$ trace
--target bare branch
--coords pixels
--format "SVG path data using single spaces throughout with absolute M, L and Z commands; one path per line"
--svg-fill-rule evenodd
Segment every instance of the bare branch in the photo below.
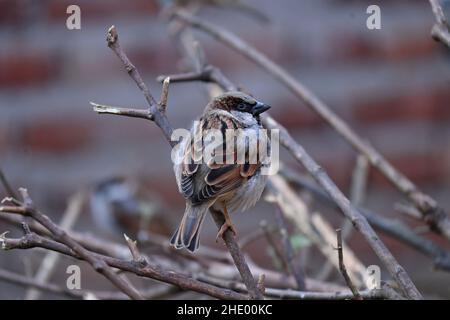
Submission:
M 148 103 L 150 108 L 148 112 L 152 115 L 152 119 L 161 130 L 171 146 L 175 146 L 175 142 L 170 138 L 173 130 L 164 112 L 162 112 L 164 108 L 158 108 L 158 105 L 145 84 L 136 68 L 131 62 L 119 44 L 119 37 L 116 29 L 113 25 L 108 31 L 107 38 L 108 45 L 121 60 L 130 76 L 136 83 L 144 95 Z M 255 279 L 251 273 L 243 255 L 231 231 L 227 230 L 224 234 L 223 238 L 237 268 L 241 274 L 243 281 L 247 285 L 250 295 L 254 298 L 261 299 L 263 298 L 262 294 L 258 291 Z M 223 223 L 223 218 L 222 213 L 213 212 L 212 214 L 219 228 Z M 167 89 L 168 82 L 165 88 Z M 210 72 L 213 73 L 214 69 Z
M 258 279 L 257 283 L 257 287 L 260 292 L 264 295 L 265 293 L 266 288 L 265 287 L 265 275 L 263 274 L 261 274 Z
M 186 274 L 199 272 L 200 268 L 205 267 L 204 263 L 208 262 L 207 273 L 214 277 L 218 277 L 230 279 L 237 279 L 241 276 L 235 266 L 228 264 L 233 261 L 225 252 L 204 246 L 199 249 L 198 254 L 194 255 L 183 251 L 174 249 L 168 245 L 167 239 L 152 233 L 148 238 L 155 240 L 152 243 L 160 248 L 163 252 L 167 254 L 168 258 L 159 255 L 153 254 L 150 261 L 148 256 L 142 255 L 146 260 L 167 270 L 172 270 L 176 272 Z M 68 231 L 69 235 L 82 245 L 89 250 L 118 259 L 129 261 L 130 257 L 130 252 L 128 247 L 121 244 L 103 240 L 88 234 L 72 231 Z M 293 277 L 286 276 L 286 274 L 262 268 L 257 265 L 248 258 L 249 267 L 259 274 L 265 274 L 265 285 L 280 288 L 295 288 L 296 284 Z M 342 286 L 309 278 L 305 279 L 307 289 L 313 291 L 336 291 L 343 290 Z M 19 217 L 0 212 L 0 220 L 15 226 L 20 226 L 22 222 Z M 31 220 L 29 226 L 32 231 L 44 236 L 50 236 L 50 233 L 45 228 Z M 182 256 L 183 259 L 188 259 L 179 264 L 173 259 L 174 255 Z M 198 255 L 202 255 L 202 261 L 198 262 Z
M 270 249 L 272 249 L 274 256 L 275 254 L 276 261 L 280 264 L 281 264 L 282 269 L 286 272 L 290 272 L 289 267 L 285 258 L 283 254 L 276 244 L 276 241 L 272 235 L 273 234 L 270 229 L 266 220 L 261 220 L 259 225 L 268 244 Z
M 245 284 L 252 299 L 263 299 L 262 292 L 258 288 L 257 283 L 254 278 L 247 263 L 244 255 L 240 249 L 238 244 L 235 239 L 234 233 L 228 229 L 223 235 L 223 239 L 232 258 L 240 274 L 242 279 Z M 214 220 L 218 228 L 222 226 L 224 222 L 224 218 L 222 213 L 213 209 L 210 209 Z
M 260 228 L 258 228 L 252 232 L 242 236 L 239 241 L 239 246 L 240 244 L 241 249 L 243 249 L 255 241 L 256 241 L 262 237 L 265 236 L 265 231 Z M 277 231 L 273 226 L 268 226 L 268 232 L 273 233 Z
M 434 264 L 436 268 L 444 270 L 450 270 L 450 254 L 444 249 L 432 241 L 429 240 L 420 236 L 400 221 L 383 217 L 365 208 L 358 208 L 374 228 L 416 250 L 433 259 Z M 280 174 L 298 187 L 308 190 L 316 198 L 323 203 L 337 210 L 339 209 L 334 201 L 330 198 L 328 194 L 321 189 L 294 172 L 286 168 L 282 168 Z M 417 213 L 417 208 L 413 210 Z
M 178 10 L 173 13 L 173 17 L 195 28 L 202 30 L 227 46 L 253 61 L 292 91 L 292 93 L 304 102 L 324 120 L 330 125 L 360 153 L 365 155 L 372 165 L 378 169 L 388 180 L 409 198 L 409 200 L 415 204 L 422 214 L 422 218 L 435 230 L 450 240 L 450 220 L 447 215 L 435 200 L 421 191 L 405 176 L 397 170 L 375 149 L 363 139 L 356 134 L 347 124 L 322 101 L 280 66 L 275 63 L 262 53 L 251 46 L 239 37 L 227 30 L 194 16 L 187 12 L 182 10 Z
M 175 142 L 171 140 L 171 135 L 173 130 L 165 114 L 159 110 L 159 106 L 147 87 L 135 66 L 131 62 L 123 50 L 119 42 L 119 38 L 117 30 L 114 26 L 111 26 L 108 31 L 107 36 L 107 42 L 108 46 L 116 55 L 120 59 L 129 75 L 135 82 L 143 94 L 149 106 L 148 114 L 151 116 L 151 120 L 153 120 L 162 131 L 164 136 L 171 146 L 175 146 Z
M 328 194 L 348 219 L 352 222 L 354 226 L 363 236 L 380 259 L 384 264 L 391 275 L 400 286 L 405 294 L 412 299 L 421 299 L 421 295 L 411 280 L 406 272 L 399 264 L 372 228 L 363 215 L 357 208 L 355 208 L 324 171 L 304 149 L 290 135 L 287 130 L 280 125 L 273 118 L 265 117 L 264 122 L 268 129 L 276 129 L 280 130 L 280 141 L 291 153 L 298 161 L 302 163 L 316 181 Z
M 348 274 L 344 263 L 343 255 L 342 236 L 341 231 L 342 230 L 338 229 L 336 230 L 337 234 L 337 247 L 339 263 L 339 267 L 341 272 L 347 285 L 350 289 L 352 292 L 355 299 L 360 300 L 362 299 L 361 295 L 360 295 L 358 290 L 351 280 L 351 279 Z
M 395 203 L 394 205 L 394 209 L 398 212 L 407 216 L 416 219 L 421 219 L 421 216 L 420 211 L 419 211 L 414 207 L 408 204 L 400 203 Z
M 265 295 L 268 297 L 283 299 L 314 300 L 344 300 L 353 299 L 354 297 L 353 293 L 347 289 L 347 290 L 328 292 L 316 292 L 300 291 L 289 289 L 283 289 L 265 288 Z M 404 300 L 404 298 L 397 293 L 391 288 L 385 285 L 380 289 L 361 291 L 360 294 L 364 299 L 381 299 Z M 198 275 L 198 279 L 224 288 L 228 288 L 242 292 L 246 292 L 246 288 L 241 284 L 234 281 L 221 280 L 203 275 Z
M 293 276 L 296 280 L 297 284 L 297 289 L 301 291 L 305 291 L 305 277 L 303 272 L 300 268 L 295 265 L 294 260 L 294 251 L 289 235 L 287 228 L 287 223 L 284 216 L 279 207 L 277 207 L 275 211 L 276 218 L 282 239 L 283 243 L 284 255 L 286 258 L 288 269 Z
M 149 120 L 153 120 L 153 117 L 149 110 L 141 109 L 124 108 L 105 105 L 99 104 L 94 102 L 90 102 L 90 103 L 93 107 L 94 111 L 100 114 L 105 114 L 118 115 L 137 118 L 141 118 Z
M 172 271 L 167 271 L 157 266 L 153 266 L 149 264 L 145 266 L 138 265 L 133 261 L 127 261 L 106 256 L 90 252 L 90 255 L 102 263 L 114 268 L 133 273 L 139 276 L 150 278 L 175 285 L 185 290 L 190 290 L 206 294 L 219 299 L 247 299 L 247 297 L 229 290 L 224 290 L 208 284 L 203 283 L 185 275 Z M 26 249 L 38 247 L 54 251 L 82 260 L 87 260 L 76 252 L 64 244 L 40 236 L 34 233 L 30 233 L 19 239 L 12 239 L 4 237 L 2 240 L 4 250 L 21 249 Z
M 286 217 L 293 221 L 299 231 L 303 234 L 315 245 L 328 261 L 339 271 L 339 264 L 338 259 L 331 245 L 334 243 L 336 238 L 334 229 L 331 224 L 324 220 L 322 216 L 315 212 L 311 213 L 307 205 L 296 193 L 281 176 L 275 175 L 270 177 L 268 189 L 274 194 L 274 199 Z M 365 272 L 365 267 L 352 251 L 348 248 L 347 255 L 351 261 L 349 272 L 358 283 L 362 285 Z
M 351 184 L 350 191 L 350 200 L 354 206 L 359 207 L 362 205 L 366 196 L 367 186 L 368 173 L 370 168 L 369 163 L 366 157 L 362 155 L 358 155 L 356 160 L 356 164 L 353 171 Z M 344 242 L 351 236 L 353 229 L 354 231 L 351 221 L 346 219 L 343 224 L 341 228 L 342 232 L 342 238 Z M 323 280 L 327 279 L 333 269 L 331 263 L 326 263 L 319 274 L 317 278 Z
M 64 213 L 60 223 L 60 227 L 66 231 L 71 229 L 76 222 L 81 212 L 84 197 L 82 193 L 77 193 L 70 199 L 66 210 Z M 54 269 L 58 262 L 59 256 L 56 252 L 48 252 L 43 259 L 39 268 L 35 276 L 35 281 L 42 284 L 46 282 L 50 277 Z M 26 292 L 25 296 L 25 300 L 36 300 L 40 297 L 40 292 L 34 288 L 32 288 Z
M 133 261 L 144 266 L 148 263 L 147 262 L 146 259 L 142 256 L 138 248 L 137 247 L 137 243 L 134 239 L 134 241 L 131 239 L 125 234 L 124 233 L 124 237 L 126 241 L 130 251 L 133 258 Z
M 0 212 L 6 212 L 22 214 L 24 216 L 29 216 L 38 222 L 52 233 L 52 237 L 60 243 L 65 245 L 78 255 L 81 258 L 89 263 L 95 270 L 103 275 L 115 285 L 119 289 L 133 299 L 143 299 L 139 292 L 130 284 L 126 282 L 121 278 L 103 261 L 84 248 L 68 235 L 67 233 L 54 223 L 45 215 L 41 213 L 35 208 L 31 199 L 28 194 L 27 190 L 21 187 L 19 190 L 23 200 L 23 205 L 12 210 L 8 210 L 8 207 L 0 207 Z M 28 237 L 27 233 L 24 237 Z
M 165 112 L 167 105 L 168 95 L 169 91 L 170 77 L 166 77 L 163 81 L 163 86 L 161 94 L 161 96 L 159 104 L 160 110 L 163 112 Z
M 13 198 L 18 199 L 18 196 L 14 190 L 11 186 L 3 171 L 2 171 L 0 167 L 0 181 L 4 188 L 6 192 L 7 196 Z
M 156 101 L 150 92 L 148 88 L 141 77 L 135 66 L 133 65 L 124 52 L 121 47 L 117 30 L 115 26 L 111 26 L 108 30 L 107 35 L 107 42 L 108 46 L 118 57 L 122 62 L 126 70 L 132 79 L 135 81 L 139 88 L 143 93 L 150 107 L 158 105 Z
M 161 75 L 157 77 L 157 81 L 159 82 L 163 82 L 166 78 L 170 78 L 173 83 L 179 82 L 183 82 L 202 81 L 209 82 L 210 77 L 208 72 L 206 68 L 198 72 L 189 72 L 177 74 L 167 75 Z
M 362 234 L 368 242 L 374 251 L 387 268 L 389 272 L 399 285 L 407 296 L 412 299 L 421 299 L 422 297 L 404 269 L 398 263 L 395 258 L 380 239 L 365 218 L 357 209 L 352 206 L 350 202 L 331 180 L 325 172 L 311 157 L 290 135 L 286 129 L 269 116 L 264 116 L 262 120 L 266 128 L 279 130 L 280 134 L 280 142 L 310 173 L 313 177 L 325 190 L 328 194 L 336 203 L 344 214 Z M 201 29 L 213 35 L 221 41 L 224 36 L 228 45 L 236 49 L 235 39 L 238 43 L 237 47 L 241 49 L 243 44 L 248 47 L 244 42 L 225 30 L 220 29 L 195 17 L 185 12 L 178 11 L 173 15 L 184 22 Z M 211 82 L 218 84 L 225 90 L 237 90 L 237 87 L 230 82 L 217 68 L 213 78 L 211 74 Z M 333 114 L 333 119 L 342 125 L 355 137 L 356 137 L 347 125 Z M 325 105 L 321 105 L 326 113 L 332 113 Z M 285 73 L 281 68 L 275 65 L 269 60 L 271 64 Z M 257 51 L 252 48 L 247 48 L 253 52 Z M 358 139 L 365 147 L 364 143 L 359 137 Z M 315 99 L 320 102 L 319 100 L 310 94 Z M 377 164 L 381 161 L 377 159 Z M 295 79 L 291 78 L 295 83 Z
M 105 300 L 122 300 L 129 299 L 128 296 L 121 292 L 95 291 L 81 290 L 83 289 L 76 290 L 72 290 L 65 287 L 49 283 L 44 283 L 36 281 L 36 279 L 31 278 L 6 270 L 0 269 L 0 280 L 17 285 L 31 287 L 40 291 L 56 294 L 78 299 L 90 299 L 93 295 L 96 299 Z M 178 288 L 173 286 L 161 285 L 162 286 L 157 286 L 141 291 L 141 294 L 147 299 L 157 299 L 179 290 Z
M 446 17 L 443 10 L 439 0 L 429 0 L 431 5 L 434 16 L 435 16 L 436 22 L 433 27 L 431 33 L 434 39 L 441 42 L 449 48 L 450 48 L 450 26 Z

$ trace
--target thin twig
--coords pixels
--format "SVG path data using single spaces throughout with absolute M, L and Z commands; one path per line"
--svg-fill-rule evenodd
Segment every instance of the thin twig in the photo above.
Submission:
M 268 244 L 270 249 L 272 249 L 272 252 L 276 261 L 277 262 L 281 265 L 281 269 L 285 271 L 285 272 L 289 272 L 289 267 L 285 258 L 283 254 L 279 248 L 276 243 L 276 241 L 272 235 L 272 232 L 270 232 L 268 224 L 266 220 L 261 220 L 259 225 Z
M 394 208 L 396 211 L 409 217 L 411 217 L 415 219 L 420 219 L 421 217 L 421 215 L 419 211 L 414 207 L 408 204 L 398 202 L 400 203 L 394 203 Z
M 259 228 L 239 238 L 239 246 L 243 249 L 252 243 L 256 241 L 262 237 L 265 236 L 265 232 L 260 228 Z M 271 233 L 275 233 L 277 230 L 270 226 L 268 226 L 268 231 Z
M 78 290 L 71 290 L 64 287 L 60 287 L 53 284 L 40 281 L 34 278 L 30 278 L 23 275 L 18 274 L 6 270 L 0 269 L 0 279 L 7 282 L 31 287 L 38 290 L 52 293 L 65 295 L 69 297 L 75 298 L 79 298 L 83 299 L 87 294 L 91 293 L 90 291 Z M 50 252 L 54 253 L 53 251 Z
M 446 17 L 443 10 L 439 0 L 429 0 L 434 15 L 436 20 L 436 22 L 433 27 L 431 33 L 434 39 L 441 42 L 449 48 L 450 48 L 450 26 Z
M 450 253 L 432 241 L 420 236 L 400 221 L 384 217 L 372 212 L 365 208 L 358 208 L 361 212 L 375 229 L 395 239 L 429 257 L 432 258 L 435 268 L 448 271 L 450 270 Z M 305 178 L 286 168 L 282 168 L 280 173 L 293 184 L 300 188 L 307 190 L 322 203 L 335 209 L 339 210 L 335 202 L 330 198 L 328 194 Z M 416 208 L 413 212 L 417 212 Z M 396 209 L 400 209 L 398 206 Z
M 277 174 L 270 177 L 268 188 L 274 196 L 274 200 L 287 218 L 294 222 L 298 230 L 308 238 L 319 250 L 327 260 L 331 262 L 338 272 L 339 270 L 339 263 L 336 255 L 330 244 L 335 242 L 335 230 L 330 223 L 324 220 L 322 216 L 315 212 L 311 212 L 306 204 L 289 185 L 285 179 Z M 347 249 L 347 255 L 352 262 L 349 271 L 352 276 L 359 284 L 363 283 L 365 272 L 365 267 L 351 250 Z
M 133 261 L 139 264 L 146 265 L 147 263 L 146 259 L 142 256 L 137 246 L 137 241 L 131 239 L 125 234 L 124 233 L 124 237 L 126 241 L 130 251 L 133 258 Z
M 347 285 L 350 289 L 352 292 L 355 299 L 359 300 L 363 299 L 362 298 L 358 290 L 351 280 L 351 279 L 348 274 L 344 263 L 343 253 L 342 238 L 341 229 L 337 229 L 336 231 L 337 235 L 337 247 L 339 263 L 339 267 L 342 274 Z
M 280 140 L 297 160 L 302 163 L 308 171 L 317 182 L 327 193 L 337 205 L 345 216 L 352 221 L 354 226 L 364 237 L 368 243 L 386 267 L 389 272 L 399 285 L 407 296 L 412 299 L 421 299 L 422 297 L 407 273 L 399 264 L 395 258 L 384 244 L 370 225 L 362 213 L 356 207 L 355 208 L 324 171 L 305 150 L 302 146 L 297 143 L 290 135 L 287 130 L 280 125 L 272 118 L 266 117 L 265 125 L 269 129 L 276 129 L 280 130 Z
M 108 46 L 116 55 L 121 61 L 130 77 L 133 79 L 143 94 L 148 104 L 149 108 L 147 112 L 151 116 L 151 120 L 155 122 L 161 129 L 164 136 L 171 146 L 175 146 L 175 142 L 171 138 L 173 129 L 164 113 L 150 92 L 136 68 L 129 59 L 121 47 L 117 30 L 113 25 L 108 29 L 107 38 L 107 42 Z
M 148 263 L 144 266 L 137 264 L 133 261 L 128 261 L 119 259 L 90 252 L 90 256 L 93 257 L 98 261 L 111 267 L 136 274 L 138 276 L 150 278 L 172 284 L 186 290 L 190 290 L 206 294 L 219 299 L 247 299 L 247 296 L 234 292 L 231 290 L 226 290 L 195 280 L 188 276 L 172 271 L 168 271 Z M 4 236 L 0 238 L 3 250 L 39 248 L 43 248 L 64 254 L 80 260 L 85 260 L 85 258 L 64 244 L 45 238 L 34 233 L 29 233 L 21 238 L 17 239 L 8 238 Z M 11 212 L 10 208 L 6 208 L 6 212 Z
M 350 200 L 354 206 L 361 207 L 365 199 L 367 190 L 367 183 L 369 168 L 369 163 L 366 157 L 362 155 L 358 155 L 355 166 L 353 171 L 351 184 L 350 191 Z M 344 242 L 351 236 L 353 229 L 352 222 L 346 219 L 345 220 L 341 227 L 342 233 L 342 238 Z M 333 268 L 331 263 L 327 262 L 325 264 L 317 277 L 316 278 L 324 280 L 328 278 Z
M 77 220 L 81 212 L 82 205 L 84 196 L 80 193 L 77 193 L 70 199 L 66 210 L 64 213 L 60 223 L 60 227 L 66 231 L 71 229 Z M 55 252 L 48 252 L 43 259 L 37 272 L 34 278 L 36 282 L 41 283 L 46 283 L 50 277 L 58 262 L 59 254 Z M 35 300 L 39 299 L 40 293 L 36 288 L 30 288 L 25 295 L 25 300 Z
M 283 299 L 315 300 L 344 300 L 353 299 L 354 297 L 353 293 L 347 289 L 345 290 L 330 292 L 318 292 L 300 291 L 289 289 L 283 289 L 265 288 L 265 295 L 268 297 Z M 379 299 L 400 300 L 405 299 L 394 291 L 394 290 L 387 286 L 383 286 L 379 289 L 361 291 L 360 294 L 364 299 Z M 198 279 L 217 286 L 231 289 L 242 292 L 246 292 L 246 287 L 236 281 L 222 280 L 201 274 L 197 276 Z
M 163 112 L 165 112 L 167 105 L 169 91 L 170 77 L 166 77 L 163 81 L 163 89 L 162 87 L 160 102 L 159 101 L 160 110 Z
M 287 261 L 288 269 L 295 279 L 297 284 L 297 289 L 301 291 L 305 291 L 305 277 L 302 269 L 296 266 L 294 262 L 294 251 L 289 235 L 287 228 L 287 223 L 282 212 L 278 206 L 275 211 L 276 218 L 282 239 L 283 243 L 284 255 Z
M 5 212 L 16 213 L 25 216 L 29 216 L 38 222 L 52 233 L 52 237 L 60 243 L 65 245 L 69 248 L 84 260 L 88 262 L 96 271 L 103 275 L 115 285 L 119 289 L 133 299 L 138 299 L 142 300 L 143 298 L 137 290 L 130 284 L 126 282 L 115 273 L 103 260 L 99 259 L 89 251 L 84 248 L 73 239 L 62 229 L 54 223 L 45 215 L 40 212 L 35 208 L 31 199 L 28 194 L 27 190 L 23 188 L 19 189 L 23 202 L 22 206 L 18 207 L 0 207 L 0 211 Z
M 418 299 L 422 297 L 404 270 L 381 241 L 365 219 L 358 210 L 354 208 L 342 193 L 325 173 L 306 152 L 303 148 L 294 141 L 287 131 L 278 124 L 271 118 L 265 116 L 264 121 L 267 128 L 272 129 L 278 129 L 281 131 L 280 140 L 291 152 L 308 170 L 336 202 L 344 213 L 354 224 L 357 229 L 363 234 L 378 256 L 383 262 L 392 276 L 397 282 L 407 296 L 414 299 Z M 111 48 L 116 48 L 115 52 L 119 56 L 126 66 L 131 64 L 118 45 L 117 36 L 117 32 L 112 28 L 114 30 L 108 38 L 112 38 L 108 42 Z M 214 74 L 211 74 L 211 81 L 221 85 L 225 90 L 236 89 L 236 87 L 229 81 L 216 69 Z M 258 292 L 253 277 L 242 276 L 244 281 L 248 281 L 253 280 L 252 283 L 246 283 Z M 233 251 L 231 245 L 238 249 L 236 242 L 226 244 L 231 254 Z M 234 237 L 229 230 L 225 234 L 225 239 L 234 240 Z M 138 85 L 145 94 L 149 95 L 148 89 L 144 91 L 139 77 L 137 81 Z M 131 68 L 127 67 L 131 76 L 136 75 L 136 68 Z M 248 265 L 240 265 L 242 272 L 249 271 Z M 223 222 L 213 215 L 217 224 Z M 238 256 L 236 256 L 235 262 L 239 262 Z M 156 113 L 154 113 L 155 121 L 158 124 L 156 120 Z M 164 130 L 164 126 L 159 127 Z M 238 252 L 243 257 L 242 253 Z M 250 293 L 253 290 L 249 289 Z M 165 135 L 167 138 L 167 131 Z
M 128 108 L 123 108 L 95 103 L 96 102 L 90 102 L 90 103 L 93 107 L 94 111 L 100 114 L 105 114 L 118 115 L 137 118 L 141 118 L 149 120 L 153 120 L 153 117 L 151 113 L 147 110 L 136 109 Z
M 235 239 L 234 233 L 228 229 L 223 235 L 222 237 L 229 252 L 241 276 L 242 280 L 245 284 L 252 299 L 263 299 L 262 292 L 258 288 L 257 283 L 254 277 L 251 272 L 244 255 L 240 249 L 238 244 Z M 218 228 L 219 228 L 223 225 L 225 221 L 222 213 L 213 209 L 210 209 L 214 220 Z
M 167 239 L 158 241 L 152 242 L 168 255 L 168 258 L 155 254 L 150 257 L 143 255 L 146 260 L 151 262 L 152 265 L 159 266 L 165 270 L 173 270 L 176 272 L 186 274 L 198 272 L 200 267 L 196 258 L 197 255 L 203 255 L 208 263 L 207 273 L 214 277 L 229 278 L 238 279 L 240 275 L 234 265 L 229 265 L 233 261 L 225 252 L 204 246 L 200 248 L 196 255 L 186 254 L 182 251 L 171 248 L 167 245 Z M 72 231 L 68 231 L 69 235 L 86 248 L 97 253 L 119 259 L 128 261 L 130 258 L 130 251 L 127 246 L 98 238 L 89 234 Z M 262 268 L 249 259 L 248 260 L 250 268 L 259 274 L 264 274 L 266 285 L 279 288 L 295 288 L 295 280 L 285 274 Z M 323 291 L 342 290 L 342 287 L 338 285 L 316 280 L 307 277 L 305 281 L 308 290 L 315 291 Z M 21 226 L 22 220 L 18 217 L 0 212 L 0 220 L 9 223 L 14 226 Z M 33 232 L 46 237 L 50 236 L 48 230 L 31 220 L 30 228 Z M 185 260 L 178 264 L 174 258 L 174 254 L 181 257 Z M 153 233 L 150 237 L 156 240 L 159 237 Z
M 0 169 L 0 181 L 4 188 L 6 192 L 7 196 L 13 198 L 18 199 L 18 195 L 17 194 L 11 186 L 9 182 L 1 168 Z
M 35 288 L 37 290 L 65 296 L 78 299 L 86 299 L 94 295 L 97 299 L 104 300 L 123 300 L 128 299 L 128 296 L 121 292 L 95 291 L 76 289 L 72 290 L 65 287 L 56 285 L 51 283 L 44 283 L 36 281 L 36 279 L 32 278 L 2 269 L 0 269 L 0 280 L 17 285 Z M 172 286 L 162 285 L 160 286 L 154 287 L 141 291 L 141 294 L 147 299 L 157 299 L 177 291 L 179 288 Z

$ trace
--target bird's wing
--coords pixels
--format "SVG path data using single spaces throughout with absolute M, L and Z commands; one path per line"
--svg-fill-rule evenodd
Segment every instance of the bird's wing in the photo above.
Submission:
M 182 192 L 185 198 L 190 200 L 194 205 L 206 202 L 235 190 L 254 175 L 261 166 L 259 162 L 254 164 L 246 162 L 242 164 L 228 164 L 224 162 L 228 157 L 236 162 L 238 149 L 236 146 L 228 151 L 226 146 L 233 142 L 230 139 L 226 140 L 225 129 L 236 129 L 237 126 L 233 119 L 217 115 L 207 122 L 201 121 L 197 128 L 201 128 L 195 131 L 190 144 L 186 144 L 184 152 L 184 158 L 180 184 Z M 202 148 L 200 148 L 202 141 L 206 144 L 209 142 L 203 140 L 202 129 L 205 131 L 209 129 L 219 129 L 222 133 L 224 144 L 221 152 L 216 153 L 216 157 L 221 157 L 224 163 L 219 163 L 211 162 L 207 164 L 202 161 L 195 163 L 195 160 L 202 160 L 201 155 Z

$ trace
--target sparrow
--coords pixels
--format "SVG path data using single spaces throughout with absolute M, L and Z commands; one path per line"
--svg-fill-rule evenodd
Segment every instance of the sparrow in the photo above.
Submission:
M 267 181 L 267 176 L 261 172 L 263 168 L 270 166 L 267 155 L 263 156 L 255 148 L 251 148 L 249 140 L 241 139 L 252 134 L 258 138 L 258 143 L 264 141 L 266 150 L 270 150 L 270 141 L 264 131 L 260 121 L 260 114 L 268 110 L 270 106 L 256 100 L 252 97 L 241 92 L 226 92 L 209 102 L 199 120 L 195 121 L 190 131 L 190 139 L 184 139 L 177 144 L 175 153 L 177 158 L 174 164 L 174 171 L 179 191 L 184 197 L 186 201 L 186 207 L 181 223 L 169 242 L 177 249 L 185 248 L 192 252 L 199 248 L 199 235 L 204 218 L 208 211 L 221 211 L 225 221 L 217 233 L 216 242 L 228 228 L 236 235 L 236 230 L 230 218 L 230 212 L 243 211 L 254 205 L 259 200 Z M 213 142 L 205 138 L 205 132 L 214 129 L 222 135 L 222 144 L 214 149 L 214 156 L 208 160 L 204 158 L 204 152 Z M 244 161 L 238 161 L 239 152 L 244 152 L 245 156 Z M 236 135 L 230 137 L 227 133 L 231 130 Z

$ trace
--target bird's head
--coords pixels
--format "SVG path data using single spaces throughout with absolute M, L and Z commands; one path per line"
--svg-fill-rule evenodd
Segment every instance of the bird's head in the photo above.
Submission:
M 257 100 L 250 96 L 242 92 L 235 91 L 231 91 L 223 94 L 215 98 L 208 104 L 207 109 L 212 110 L 217 109 L 221 109 L 229 112 L 236 111 L 250 114 L 254 117 L 258 117 L 262 113 L 270 109 L 270 106 Z

